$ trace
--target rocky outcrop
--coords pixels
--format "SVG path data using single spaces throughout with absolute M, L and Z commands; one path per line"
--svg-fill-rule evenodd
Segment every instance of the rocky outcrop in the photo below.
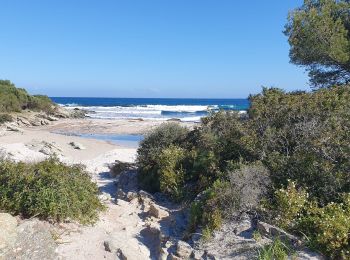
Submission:
M 297 238 L 296 236 L 292 235 L 277 227 L 260 221 L 258 221 L 257 225 L 257 229 L 260 233 L 261 234 L 265 236 L 276 237 L 284 241 L 293 245 L 294 246 L 300 246 L 302 245 L 302 241 Z
M 17 225 L 17 219 L 8 214 L 4 213 L 0 213 L 0 259 L 6 260 L 15 259 L 25 259 L 38 260 L 47 259 L 49 260 L 57 258 L 55 251 L 57 245 L 56 244 L 50 232 L 49 224 L 40 221 L 36 219 L 28 220 L 25 221 L 19 225 Z
M 5 254 L 14 244 L 16 240 L 17 236 L 17 220 L 9 214 L 5 213 L 0 213 L 0 259 L 2 259 L 1 257 L 5 255 Z

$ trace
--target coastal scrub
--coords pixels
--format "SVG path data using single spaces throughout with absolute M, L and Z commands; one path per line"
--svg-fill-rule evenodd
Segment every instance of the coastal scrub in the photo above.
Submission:
M 84 224 L 92 223 L 97 220 L 98 212 L 104 208 L 98 198 L 98 187 L 91 179 L 87 172 L 79 165 L 68 166 L 58 161 L 58 159 L 52 158 L 38 163 L 32 163 L 14 162 L 3 159 L 0 163 L 0 209 L 15 215 L 19 214 L 26 218 L 35 216 L 44 219 L 59 222 L 70 220 L 74 220 Z

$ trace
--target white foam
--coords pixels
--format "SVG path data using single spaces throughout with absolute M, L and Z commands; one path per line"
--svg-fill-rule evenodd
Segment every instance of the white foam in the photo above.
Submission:
M 82 106 L 74 106 L 74 104 L 68 104 L 70 105 L 65 107 L 68 109 L 83 109 L 88 111 L 87 115 L 92 118 L 101 119 L 138 119 L 140 118 L 146 120 L 158 120 L 165 121 L 174 118 L 180 119 L 182 121 L 195 122 L 199 122 L 201 118 L 205 115 L 205 112 L 213 109 L 217 109 L 220 107 L 217 105 L 213 105 L 209 106 L 203 105 L 148 105 L 140 106 L 142 105 L 134 106 L 90 106 L 86 107 Z M 171 113 L 176 113 L 173 117 Z M 196 113 L 200 113 L 197 116 Z

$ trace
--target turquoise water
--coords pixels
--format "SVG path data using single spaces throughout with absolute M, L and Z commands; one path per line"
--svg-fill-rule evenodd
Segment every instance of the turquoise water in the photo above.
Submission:
M 123 134 L 125 135 L 119 134 L 78 134 L 76 135 L 85 138 L 89 138 L 111 142 L 111 143 L 123 146 L 132 148 L 136 148 L 139 146 L 139 142 L 144 139 L 143 135 L 137 135 Z

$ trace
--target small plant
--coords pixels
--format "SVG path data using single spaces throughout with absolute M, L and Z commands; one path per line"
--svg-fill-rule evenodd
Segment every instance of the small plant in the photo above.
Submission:
M 19 214 L 25 217 L 31 217 L 36 216 L 40 218 L 60 222 L 70 220 L 76 220 L 83 224 L 93 223 L 97 218 L 98 212 L 104 208 L 98 198 L 98 188 L 96 184 L 92 182 L 88 173 L 79 165 L 68 166 L 60 162 L 55 157 L 42 162 L 30 164 L 20 162 L 20 163 L 4 160 L 0 162 L 0 209 L 15 214 Z
M 8 122 L 12 122 L 13 120 L 12 116 L 8 114 L 0 114 L 0 124 Z
M 275 200 L 277 217 L 275 221 L 276 221 L 277 225 L 285 229 L 289 229 L 293 227 L 296 223 L 297 219 L 300 215 L 301 212 L 304 208 L 307 201 L 308 196 L 307 192 L 303 189 L 297 189 L 295 182 L 289 181 L 288 185 L 285 189 L 281 188 L 275 192 Z
M 275 240 L 270 244 L 263 247 L 258 253 L 258 260 L 287 260 L 289 255 L 293 255 L 293 250 L 287 245 L 277 238 L 276 240 Z
M 261 241 L 262 237 L 262 236 L 258 230 L 255 230 L 252 235 L 254 240 L 258 242 Z

